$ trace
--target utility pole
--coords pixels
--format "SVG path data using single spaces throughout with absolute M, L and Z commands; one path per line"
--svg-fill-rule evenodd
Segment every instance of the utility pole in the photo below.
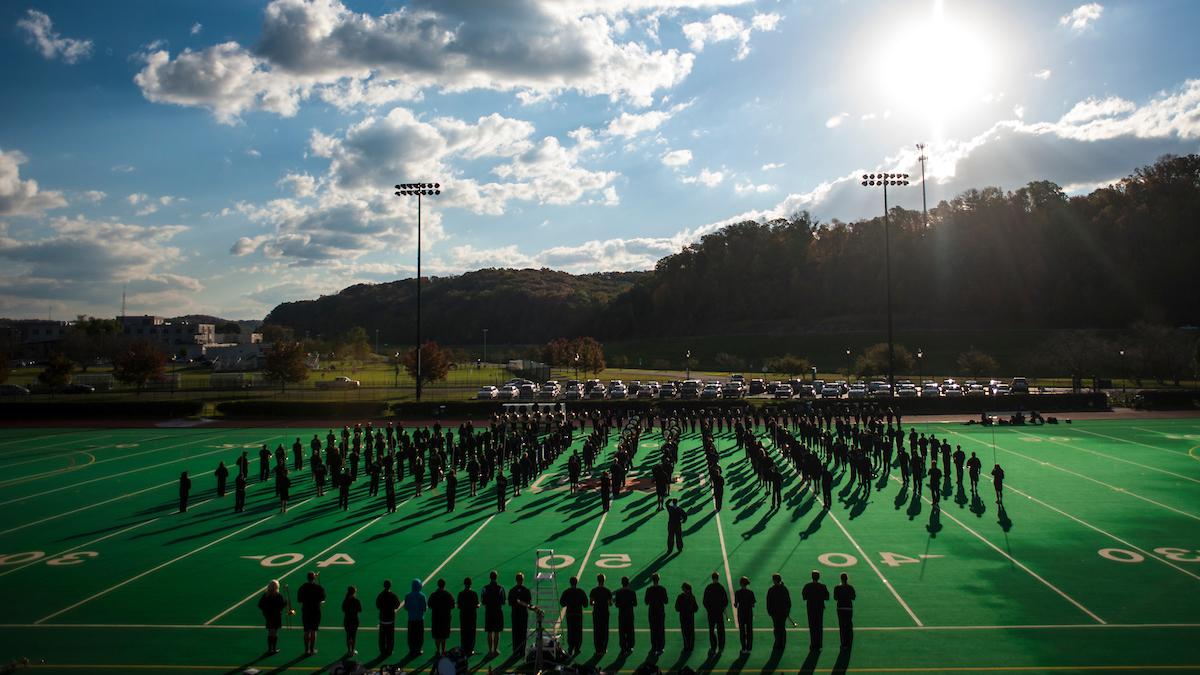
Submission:
M 926 195 L 925 164 L 928 158 L 924 152 L 926 145 L 922 142 L 915 145 L 920 153 L 918 159 L 921 165 L 921 181 L 923 209 L 923 223 L 925 228 L 929 227 L 928 218 Z

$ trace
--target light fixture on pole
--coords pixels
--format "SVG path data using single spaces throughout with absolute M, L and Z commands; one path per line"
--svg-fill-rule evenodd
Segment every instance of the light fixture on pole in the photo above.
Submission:
M 923 353 L 922 349 L 918 347 L 916 354 L 918 371 L 919 382 L 922 387 L 923 385 L 922 365 L 923 359 Z
M 921 182 L 922 192 L 923 214 L 923 221 L 924 227 L 929 228 L 926 196 L 925 164 L 928 159 L 924 152 L 926 145 L 923 143 L 916 143 L 919 154 L 918 160 L 921 165 Z
M 890 243 L 887 187 L 907 186 L 909 175 L 897 173 L 873 173 L 863 175 L 861 183 L 863 187 L 881 187 L 883 191 L 884 211 L 885 277 L 887 313 L 888 351 L 888 379 L 890 390 L 894 396 L 895 391 L 893 315 L 892 308 L 890 262 Z
M 691 354 L 690 349 L 687 351 L 685 356 L 686 360 L 686 370 L 687 372 L 685 380 L 686 379 L 690 380 L 690 364 Z
M 440 195 L 440 183 L 407 183 L 395 185 L 395 196 L 415 196 L 417 200 L 417 270 L 416 287 L 417 291 L 416 334 L 416 348 L 417 352 L 415 394 L 417 402 L 421 400 L 422 389 L 421 330 L 421 196 Z
M 1124 349 L 1120 349 L 1119 354 L 1121 358 L 1122 395 L 1124 396 L 1126 392 L 1127 379 L 1127 370 L 1125 364 L 1125 355 L 1126 353 Z
M 850 375 L 852 368 L 852 364 L 851 359 L 852 351 L 848 347 L 845 351 L 847 367 L 846 372 L 848 381 L 850 379 Z

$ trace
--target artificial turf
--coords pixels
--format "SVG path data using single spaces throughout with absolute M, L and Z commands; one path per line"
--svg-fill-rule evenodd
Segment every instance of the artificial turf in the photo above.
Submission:
M 944 422 L 915 425 L 981 456 L 986 472 L 998 460 L 1008 473 L 1002 513 L 987 482 L 976 499 L 956 485 L 947 485 L 940 517 L 932 517 L 927 490 L 919 497 L 889 476 L 878 476 L 868 498 L 850 491 L 843 475 L 835 477 L 835 508 L 826 512 L 785 463 L 784 506 L 776 510 L 754 484 L 747 460 L 728 434 L 717 439 L 727 480 L 725 509 L 715 513 L 697 433 L 684 435 L 672 493 L 689 512 L 683 553 L 665 556 L 665 520 L 651 491 L 633 491 L 617 499 L 606 516 L 594 491 L 572 496 L 565 485 L 565 456 L 536 484 L 498 513 L 493 483 L 472 499 L 462 479 L 457 511 L 447 515 L 441 488 L 413 498 L 411 476 L 400 486 L 397 513 L 384 514 L 383 497 L 367 497 L 365 477 L 355 484 L 349 512 L 336 508 L 336 490 L 316 499 L 308 471 L 297 473 L 289 512 L 280 514 L 270 484 L 250 483 L 245 514 L 232 513 L 233 493 L 216 499 L 212 472 L 219 459 L 231 467 L 243 448 L 251 451 L 251 478 L 257 478 L 255 449 L 324 434 L 327 429 L 7 429 L 0 432 L 0 662 L 27 656 L 38 671 L 240 672 L 245 669 L 309 672 L 333 665 L 344 654 L 339 603 L 347 585 L 356 585 L 365 607 L 359 659 L 376 660 L 373 601 L 385 578 L 405 592 L 411 579 L 444 579 L 455 593 L 468 575 L 481 587 L 492 569 L 507 587 L 518 570 L 532 580 L 538 548 L 554 549 L 560 591 L 574 574 L 586 590 L 603 571 L 613 587 L 626 574 L 640 594 L 655 571 L 674 596 L 684 580 L 700 591 L 711 573 L 749 577 L 758 596 L 755 650 L 739 656 L 736 629 L 728 625 L 726 651 L 711 658 L 700 612 L 695 653 L 682 655 L 675 615 L 668 612 L 667 650 L 656 662 L 665 670 L 848 672 L 931 672 L 1200 671 L 1200 419 L 1077 422 L 1052 426 L 988 429 Z M 303 658 L 299 628 L 283 632 L 281 655 L 263 656 L 264 633 L 254 599 L 270 578 L 296 587 L 316 568 L 329 595 L 317 656 Z M 831 587 L 845 571 L 857 589 L 854 650 L 839 651 L 834 610 L 826 609 L 825 651 L 810 653 L 800 590 L 814 568 Z M 795 602 L 786 651 L 773 654 L 764 598 L 773 572 L 781 572 Z M 595 656 L 587 618 L 582 659 L 607 671 L 631 671 L 648 659 L 645 607 L 638 607 L 638 648 L 625 658 L 616 653 L 615 619 L 608 655 Z M 658 429 L 642 438 L 634 471 L 658 461 Z M 195 481 L 189 511 L 176 514 L 176 484 L 182 469 Z M 474 657 L 472 668 L 515 669 L 506 632 L 500 658 Z M 407 664 L 418 668 L 433 652 L 427 634 L 425 656 Z

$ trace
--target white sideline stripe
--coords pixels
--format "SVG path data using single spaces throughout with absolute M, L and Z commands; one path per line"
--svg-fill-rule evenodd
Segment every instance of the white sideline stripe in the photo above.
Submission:
M 38 520 L 1 531 L 0 535 L 5 535 L 36 525 L 84 511 L 146 492 L 173 484 L 177 484 L 179 480 L 175 479 L 159 484 L 97 502 Z
M 87 598 L 38 620 L 34 624 L 42 624 L 55 617 L 79 607 L 93 600 L 103 596 L 124 586 L 192 555 L 224 541 L 264 522 L 278 514 L 272 514 L 257 521 L 181 555 L 101 591 Z
M 1145 550 L 1123 539 L 1043 501 L 1009 484 L 1009 489 L 1018 494 L 1083 525 L 1145 555 L 1179 571 L 1199 581 L 1200 576 L 1171 562 Z
M 356 535 L 389 514 L 384 513 L 376 517 L 320 552 L 310 557 L 318 558 Z M 204 626 L 209 626 L 253 598 L 259 596 L 262 590 L 255 591 L 227 609 L 205 622 Z M 307 564 L 308 558 L 306 558 L 286 572 L 275 578 L 281 582 L 288 576 Z M 301 502 L 300 506 L 314 498 L 310 498 Z
M 119 447 L 123 443 L 113 443 L 108 445 L 95 446 L 63 452 L 58 454 L 51 455 L 32 458 L 0 466 L 0 470 L 5 470 L 10 468 L 40 461 L 44 461 L 86 452 Z M 138 443 L 145 442 L 150 442 L 170 438 L 169 434 L 144 439 L 140 439 Z M 126 457 L 133 455 L 124 455 Z
M 1152 445 L 1136 441 L 1090 431 L 1083 429 L 1074 429 L 1074 430 L 1093 435 L 1108 438 L 1119 441 L 1123 443 L 1133 444 L 1178 456 L 1187 456 L 1187 451 L 1179 451 Z M 1141 431 L 1154 434 L 1163 435 L 1161 431 L 1139 427 L 1130 427 Z
M 1189 629 L 1200 628 L 1200 623 L 1101 624 L 1043 624 L 1009 625 L 889 626 L 855 626 L 854 631 L 887 632 L 932 631 L 995 631 L 1018 630 L 1070 630 L 1157 629 L 1172 628 Z M 242 630 L 263 631 L 262 625 L 159 624 L 108 624 L 56 623 L 52 624 L 0 624 L 0 629 L 77 629 L 152 630 L 156 629 L 185 630 Z M 344 632 L 344 627 L 326 624 L 318 630 Z M 377 631 L 379 626 L 361 625 L 359 631 Z M 770 633 L 774 628 L 754 628 L 755 632 Z M 285 627 L 280 630 L 302 631 L 302 626 Z M 826 633 L 840 630 L 835 626 L 828 626 L 823 629 Z M 666 633 L 679 633 L 679 628 L 665 628 Z M 636 632 L 649 632 L 650 628 L 635 628 Z M 789 631 L 799 631 L 804 629 L 788 628 Z M 585 625 L 585 631 L 592 629 Z
M 1163 469 L 1142 464 L 1129 460 L 1084 448 L 1073 446 L 1072 445 L 1049 439 L 1043 439 L 1053 444 L 1117 461 L 1139 467 L 1148 470 L 1169 475 L 1196 483 L 1200 485 L 1200 479 L 1194 478 Z M 1018 432 L 1020 435 L 1031 438 L 1041 438 L 1024 432 Z
M 1036 573 L 1005 551 L 997 546 L 948 512 L 942 511 L 943 515 L 951 520 L 1034 578 L 1092 618 L 1100 624 L 1106 624 L 1106 622 L 1083 605 Z M 888 472 L 891 479 L 898 483 L 902 483 L 895 475 Z M 932 505 L 930 500 L 923 496 L 922 500 Z
M 581 578 L 596 544 L 609 512 L 605 510 L 598 524 L 582 562 L 575 576 L 577 579 Z M 560 630 L 561 624 L 565 616 L 566 609 L 564 606 L 560 611 L 557 621 L 555 622 L 553 630 L 556 632 Z
M 893 586 L 878 568 L 870 557 L 837 518 L 831 509 L 829 514 L 833 521 L 839 528 L 858 552 L 863 560 L 866 561 L 871 568 L 911 618 L 917 626 L 923 626 L 923 624 Z
M 732 579 L 722 522 L 720 516 L 720 511 L 714 511 L 723 560 L 727 589 L 729 593 L 729 597 L 731 604 L 734 597 L 732 585 Z M 739 627 L 737 612 L 732 612 L 734 628 Z M 715 494 L 713 497 L 715 508 Z
M 1049 467 L 1068 474 L 1076 476 L 1103 486 L 1119 493 L 1125 494 L 1195 520 L 1200 520 L 1200 516 L 1186 512 L 1138 494 L 1130 490 L 1116 486 L 1080 473 L 1026 455 L 995 444 L 997 449 L 1041 465 Z M 969 439 L 972 438 L 951 429 L 950 433 Z M 981 443 L 982 441 L 975 441 Z
M 69 473 L 108 462 L 117 461 L 152 453 L 176 448 L 193 443 L 195 439 L 154 449 L 140 451 L 135 453 L 99 460 L 88 464 L 53 470 L 31 475 L 14 478 L 0 483 L 0 488 L 6 487 L 47 477 Z M 62 457 L 116 446 L 101 446 L 97 448 L 90 448 L 86 450 L 81 450 L 54 456 L 55 457 Z M 151 440 L 161 440 L 170 436 L 161 436 Z M 0 467 L 1 472 L 10 467 Z
M 424 578 L 422 582 L 423 586 L 428 584 L 453 558 L 483 530 L 498 514 L 494 514 L 486 519 L 477 529 L 454 550 L 447 558 Z
M 13 439 L 2 443 L 27 442 L 43 438 L 51 438 L 67 434 L 71 435 L 71 438 L 60 442 L 43 445 L 39 445 L 36 449 L 40 450 L 78 442 L 80 440 L 75 436 L 80 432 L 63 432 L 63 434 L 56 434 L 39 437 L 35 439 Z M 0 454 L 0 456 L 5 456 L 18 454 L 22 452 L 27 452 L 31 448 L 20 448 L 18 449 L 9 449 Z M 97 440 L 114 436 L 116 434 L 105 434 L 86 440 Z
M 33 494 L 0 502 L 0 506 L 11 504 L 75 488 L 99 481 L 111 479 L 176 463 L 195 459 L 222 452 L 229 452 L 235 449 L 227 448 L 222 448 L 208 452 L 191 455 L 187 457 L 179 458 L 111 475 L 99 477 L 59 487 Z M 271 436 L 263 440 L 268 440 L 275 437 Z M 251 441 L 256 444 L 261 441 Z
M 128 532 L 161 519 L 162 515 L 132 525 L 117 531 L 83 543 L 37 560 L 32 561 L 9 570 L 0 573 L 0 578 L 26 568 L 46 561 L 105 540 Z

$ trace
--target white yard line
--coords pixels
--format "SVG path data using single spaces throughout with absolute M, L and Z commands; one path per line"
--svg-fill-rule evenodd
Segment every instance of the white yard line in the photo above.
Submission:
M 871 568 L 876 574 L 917 626 L 923 626 L 923 624 L 909 606 L 875 564 L 872 559 L 863 549 L 859 544 L 850 534 L 833 512 L 832 509 L 828 512 L 833 521 L 839 528 L 854 547 L 859 553 L 861 557 Z
M 3 506 L 76 488 L 99 481 L 107 480 L 180 462 L 188 461 L 222 452 L 231 452 L 231 448 L 221 448 L 209 452 L 191 455 L 187 457 L 179 458 L 115 474 L 73 483 L 30 495 L 20 497 L 0 502 L 0 506 Z
M 1105 621 L 1079 602 L 1029 568 L 1007 552 L 997 546 L 948 512 L 942 510 L 940 514 L 948 518 L 1005 558 L 1063 598 L 1100 624 L 1105 624 Z M 902 483 L 894 474 L 889 473 L 890 478 L 897 483 Z M 933 503 L 927 498 L 922 496 L 922 500 L 929 504 Z
M 28 523 L 0 531 L 0 535 L 4 535 L 70 515 L 101 506 L 112 502 L 121 500 L 159 488 L 178 483 L 177 478 L 169 481 L 97 502 Z
M 71 438 L 57 443 L 39 445 L 36 449 L 41 450 L 77 442 L 80 440 L 75 434 L 79 432 L 64 432 L 71 435 Z M 0 454 L 0 457 L 18 454 L 22 452 L 28 452 L 31 448 L 20 448 L 15 450 L 9 449 Z M 0 442 L 0 444 L 23 442 L 29 442 L 37 439 L 13 439 L 8 441 Z M 113 436 L 115 434 L 107 434 L 84 440 L 97 440 Z M 38 437 L 36 438 L 53 438 L 64 434 L 53 434 L 53 435 Z
M 111 458 L 96 461 L 86 464 L 73 467 L 67 467 L 31 475 L 14 478 L 0 483 L 0 488 L 4 488 L 9 486 L 65 473 L 71 473 L 86 468 L 110 462 L 123 460 L 142 455 L 173 449 L 193 443 L 195 438 L 184 442 Z M 67 456 L 74 454 L 87 453 L 100 448 L 91 448 L 87 449 L 64 454 L 57 457 Z M 0 467 L 1 472 L 9 467 Z M 113 446 L 100 446 L 103 447 L 115 447 Z
M 1198 479 L 1177 473 L 1114 456 L 1085 448 L 1079 447 L 1049 439 L 1041 439 L 1050 443 L 1071 449 L 1087 453 L 1131 465 L 1148 470 L 1168 475 L 1195 483 L 1200 484 L 1200 479 Z M 1040 438 L 1038 436 L 1018 431 L 1017 433 L 1025 437 L 1032 438 Z
M 1188 570 L 1178 566 L 1165 559 L 1159 557 L 1121 538 L 1058 508 L 1047 503 L 1011 485 L 1006 485 L 1006 488 L 1010 489 L 1017 494 L 1023 496 L 1040 505 L 1056 512 L 1084 526 L 1108 537 L 1140 553 L 1145 556 L 1156 560 L 1183 573 L 1188 576 L 1200 581 L 1200 576 Z
M 433 579 L 450 561 L 456 557 L 459 552 L 468 545 L 499 513 L 491 515 L 440 564 L 423 579 L 422 584 L 424 586 L 429 584 Z
M 81 606 L 170 565 L 222 542 L 258 525 L 278 515 L 272 514 L 190 551 L 103 590 L 76 603 L 55 612 L 35 622 L 37 624 L 42 624 L 56 617 Z
M 57 433 L 40 436 L 10 439 L 8 440 L 0 441 L 0 446 L 14 443 L 29 442 L 47 438 L 52 438 L 64 435 L 65 434 L 73 434 L 79 432 L 71 431 L 63 431 Z
M 1187 451 L 1179 451 L 1152 445 L 1128 439 L 1121 438 L 1109 435 L 1078 428 L 1073 428 L 1073 430 L 1130 444 L 1138 445 L 1144 447 L 1161 451 L 1170 454 L 1178 456 L 1187 456 Z M 1162 432 L 1150 429 L 1139 427 L 1131 427 L 1131 428 L 1150 433 L 1157 434 L 1161 434 Z
M 731 572 L 723 528 L 722 522 L 720 516 L 720 511 L 714 511 L 715 519 L 717 522 L 717 526 L 723 561 L 727 588 L 728 589 L 730 602 L 732 602 L 734 596 Z M 736 611 L 732 612 L 735 629 L 739 625 Z M 714 497 L 714 507 L 715 505 L 715 495 Z
M 578 579 L 581 578 L 583 573 L 592 554 L 609 512 L 605 510 L 598 524 L 582 562 L 577 572 L 574 576 Z M 566 609 L 564 606 L 560 611 L 557 621 L 555 622 L 553 630 L 556 632 L 560 630 L 561 624 L 565 615 Z
M 314 555 L 304 559 L 282 574 L 276 577 L 277 581 L 281 582 L 288 576 L 308 564 L 310 559 L 316 559 L 338 546 L 344 543 L 389 514 L 384 513 L 367 522 L 340 540 Z M 230 607 L 205 622 L 205 626 L 211 625 L 250 600 L 262 594 L 262 589 L 258 589 Z
M 6 470 L 13 467 L 41 461 L 64 457 L 79 453 L 106 449 L 117 448 L 124 443 L 113 443 L 108 445 L 95 446 L 83 448 L 46 456 L 32 458 L 0 466 L 0 471 Z M 157 436 L 146 439 L 140 439 L 138 443 L 145 443 L 170 438 L 169 434 L 165 435 Z M 127 457 L 131 455 L 123 455 Z
M 1125 488 L 1119 487 L 1091 477 L 1015 451 L 996 445 L 997 449 L 1027 460 L 1086 480 L 1103 486 L 1119 493 L 1125 494 L 1138 499 L 1195 520 L 1200 520 L 1200 516 L 1180 510 L 1152 499 L 1145 497 Z M 977 440 L 953 430 L 949 430 L 951 433 L 983 445 L 989 447 L 985 442 Z
M 0 573 L 0 578 L 31 566 L 45 563 L 45 561 L 77 550 L 128 532 L 161 519 L 161 516 L 145 520 L 130 526 L 75 546 L 13 568 Z

